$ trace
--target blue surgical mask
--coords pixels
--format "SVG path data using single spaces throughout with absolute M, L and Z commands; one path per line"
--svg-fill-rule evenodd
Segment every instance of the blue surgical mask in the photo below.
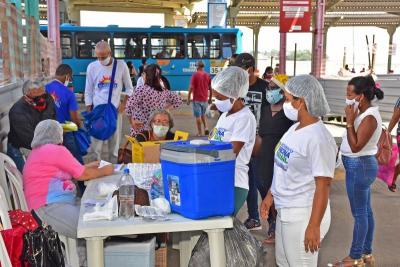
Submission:
M 281 93 L 281 89 L 279 88 L 275 89 L 272 89 L 267 91 L 266 96 L 267 101 L 271 104 L 276 104 L 280 102 L 283 98 L 283 95 Z

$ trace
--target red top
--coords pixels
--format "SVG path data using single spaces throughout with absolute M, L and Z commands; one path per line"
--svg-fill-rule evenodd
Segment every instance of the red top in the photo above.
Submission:
M 193 97 L 193 101 L 202 102 L 207 102 L 208 100 L 209 89 L 211 81 L 210 77 L 207 72 L 202 71 L 198 71 L 194 73 L 193 74 L 190 83 L 191 89 L 192 87 Z

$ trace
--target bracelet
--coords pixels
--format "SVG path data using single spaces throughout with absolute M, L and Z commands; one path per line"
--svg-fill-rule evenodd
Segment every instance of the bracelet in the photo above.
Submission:
M 348 124 L 347 123 L 346 128 L 350 129 L 348 128 L 353 128 L 354 126 L 355 125 Z

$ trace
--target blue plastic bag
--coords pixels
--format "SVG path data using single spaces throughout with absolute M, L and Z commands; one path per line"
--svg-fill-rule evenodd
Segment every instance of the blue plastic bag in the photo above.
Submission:
M 82 116 L 84 117 L 84 124 L 90 136 L 100 140 L 108 140 L 115 132 L 117 124 L 117 110 L 115 106 L 111 102 L 112 95 L 112 91 L 114 86 L 114 80 L 116 69 L 117 64 L 117 60 L 115 58 L 114 61 L 111 79 L 110 84 L 108 101 L 106 104 L 102 104 L 97 106 L 90 112 L 82 112 Z
M 78 129 L 78 131 L 74 132 L 74 134 L 79 152 L 83 156 L 87 154 L 89 148 L 91 143 L 90 136 L 86 130 L 82 129 Z

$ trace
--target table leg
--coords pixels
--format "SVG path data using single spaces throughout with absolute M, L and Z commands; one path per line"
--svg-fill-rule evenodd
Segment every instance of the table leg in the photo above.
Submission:
M 208 235 L 209 240 L 210 254 L 210 259 L 211 267 L 226 267 L 225 242 L 224 244 L 224 229 L 215 229 L 211 230 L 206 231 Z
M 105 237 L 95 237 L 91 238 L 87 238 L 86 240 L 87 254 L 87 261 L 88 267 L 103 267 L 104 265 L 104 244 L 103 239 L 104 241 Z

